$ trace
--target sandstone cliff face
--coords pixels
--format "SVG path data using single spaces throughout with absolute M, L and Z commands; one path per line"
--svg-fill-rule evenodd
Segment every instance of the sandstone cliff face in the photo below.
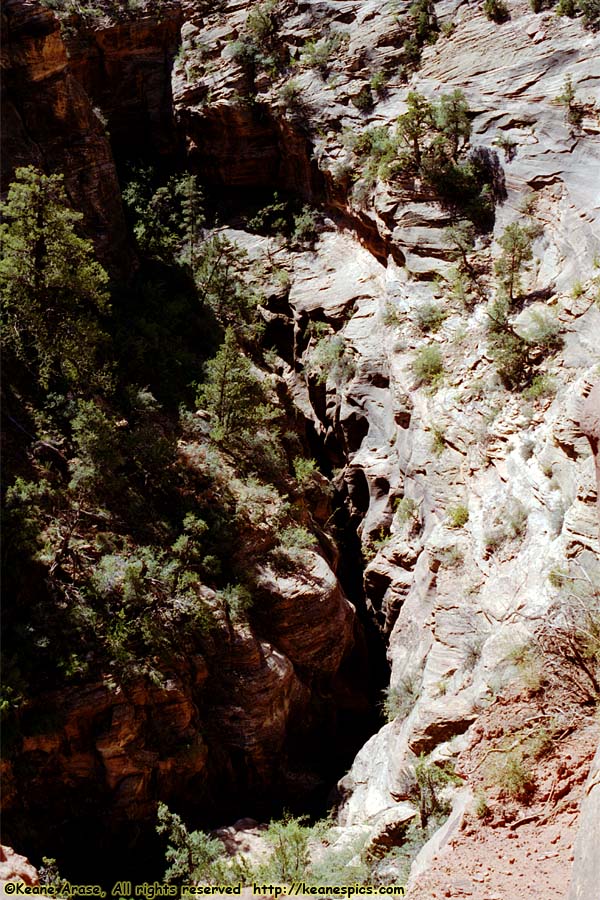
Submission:
M 582 31 L 580 22 L 511 7 L 511 20 L 499 27 L 474 8 L 446 2 L 435 5 L 440 22 L 454 22 L 454 30 L 423 50 L 423 64 L 407 85 L 394 71 L 404 34 L 390 10 L 372 2 L 283 10 L 280 33 L 291 57 L 299 60 L 304 39 L 337 34 L 343 37 L 328 63 L 328 76 L 300 63 L 294 75 L 302 112 L 285 105 L 277 76 L 260 76 L 253 84 L 265 128 L 258 133 L 256 112 L 240 111 L 238 93 L 248 88 L 243 71 L 232 56 L 231 41 L 243 34 L 246 10 L 234 4 L 218 19 L 192 19 L 184 28 L 184 54 L 174 73 L 177 113 L 199 167 L 215 156 L 221 134 L 230 148 L 236 121 L 247 153 L 237 161 L 228 152 L 217 177 L 226 185 L 290 186 L 289 177 L 281 175 L 279 143 L 270 121 L 275 116 L 306 138 L 307 152 L 315 155 L 324 180 L 321 196 L 331 211 L 338 210 L 377 256 L 363 257 L 351 238 L 341 237 L 327 222 L 312 256 L 295 256 L 289 300 L 297 336 L 310 320 L 327 321 L 352 361 L 351 373 L 331 375 L 324 388 L 306 376 L 315 342 L 300 344 L 301 361 L 280 360 L 280 374 L 336 465 L 345 464 L 338 478 L 368 557 L 364 588 L 374 616 L 388 635 L 393 690 L 409 699 L 408 707 L 366 745 L 341 785 L 340 822 L 350 828 L 368 823 L 373 831 L 403 817 L 415 754 L 456 745 L 510 671 L 509 654 L 562 598 L 547 576 L 567 562 L 593 573 L 599 556 L 595 459 L 581 429 L 588 429 L 595 449 L 597 342 L 600 328 L 592 261 L 599 250 L 600 210 L 594 177 L 599 155 L 597 33 Z M 473 146 L 511 146 L 495 160 L 504 172 L 493 236 L 520 217 L 523 196 L 534 195 L 541 234 L 535 245 L 536 264 L 527 277 L 526 289 L 544 296 L 522 313 L 523 319 L 550 311 L 562 325 L 565 349 L 542 369 L 555 380 L 555 396 L 529 401 L 503 390 L 488 356 L 485 309 L 463 310 L 449 302 L 447 319 L 429 342 L 444 349 L 445 386 L 435 392 L 420 387 L 411 367 L 415 354 L 428 340 L 419 326 L 420 309 L 449 300 L 430 278 L 447 271 L 452 258 L 443 233 L 449 214 L 419 184 L 377 184 L 365 194 L 341 191 L 339 172 L 353 160 L 339 134 L 392 123 L 405 109 L 409 87 L 433 97 L 457 87 L 463 89 L 473 113 Z M 371 110 L 359 111 L 352 102 L 376 70 L 387 72 L 385 90 Z M 583 112 L 578 126 L 570 124 L 556 98 L 570 74 Z M 460 503 L 469 511 L 467 524 L 453 528 L 449 512 Z M 489 267 L 498 250 L 484 237 L 477 248 Z M 306 197 L 306 165 L 297 164 L 295 190 Z M 403 518 L 393 510 L 402 497 L 411 501 L 411 514 Z M 195 139 L 207 122 L 208 143 Z M 382 247 L 388 266 L 380 265 Z
M 86 232 L 93 236 L 101 259 L 118 272 L 128 271 L 131 255 L 128 250 L 122 207 L 111 147 L 101 122 L 80 82 L 73 76 L 58 21 L 52 12 L 36 2 L 7 1 L 2 8 L 2 93 L 2 191 L 6 190 L 17 166 L 34 165 L 48 172 L 64 172 L 66 189 L 74 207 L 84 213 Z
M 5 827 L 15 843 L 39 850 L 36 835 L 46 835 L 48 815 L 58 815 L 71 825 L 54 843 L 54 851 L 79 838 L 78 829 L 96 840 L 113 829 L 130 837 L 139 822 L 152 829 L 157 796 L 196 812 L 202 799 L 206 811 L 243 813 L 239 800 L 267 809 L 272 797 L 293 799 L 320 785 L 312 762 L 307 766 L 302 753 L 311 734 L 313 763 L 327 742 L 336 740 L 335 708 L 365 712 L 364 657 L 356 615 L 325 557 L 307 550 L 287 574 L 265 568 L 259 586 L 270 613 L 257 632 L 223 618 L 203 654 L 178 665 L 162 685 L 152 686 L 143 678 L 120 684 L 107 673 L 103 680 L 75 688 L 66 696 L 44 695 L 27 709 L 19 737 L 3 763 Z M 86 232 L 94 236 L 101 257 L 122 271 L 129 257 L 112 149 L 121 156 L 173 154 L 180 138 L 173 128 L 170 71 L 179 38 L 180 11 L 178 3 L 122 21 L 65 19 L 63 36 L 56 16 L 36 3 L 7 3 L 3 8 L 5 79 L 4 175 L 8 184 L 17 165 L 33 164 L 49 171 L 63 171 L 72 205 L 84 211 Z M 99 810 L 90 836 L 88 813 L 92 805 Z
M 363 665 L 355 653 L 355 613 L 323 556 L 306 551 L 306 559 L 295 559 L 293 576 L 265 571 L 260 589 L 266 619 L 259 638 L 248 624 L 234 624 L 220 611 L 220 624 L 205 643 L 205 653 L 176 664 L 155 687 L 144 677 L 123 682 L 110 677 L 56 694 L 44 694 L 27 708 L 20 723 L 21 736 L 10 747 L 3 765 L 3 818 L 5 831 L 13 844 L 37 850 L 37 835 L 43 836 L 49 852 L 60 854 L 86 840 L 105 842 L 116 854 L 115 837 L 130 842 L 139 828 L 152 832 L 157 798 L 163 798 L 196 819 L 200 807 L 204 818 L 236 817 L 249 810 L 265 815 L 274 799 L 292 801 L 319 788 L 319 777 L 305 759 L 309 742 L 312 756 L 327 756 L 326 743 L 337 740 L 335 726 L 336 692 L 345 692 L 348 710 L 364 707 L 360 688 L 347 689 L 347 678 L 340 670 L 343 663 Z M 67 822 L 62 834 L 47 835 L 43 820 L 49 815 Z M 88 816 L 91 806 L 97 809 L 92 821 Z
M 0 884 L 4 885 L 7 881 L 18 880 L 28 885 L 35 885 L 39 883 L 38 875 L 35 869 L 26 858 L 16 853 L 12 848 L 0 845 Z
M 512 144 L 506 159 L 497 158 L 504 168 L 507 197 L 497 211 L 498 231 L 514 217 L 523 194 L 534 190 L 539 202 L 539 216 L 546 227 L 539 254 L 538 284 L 569 285 L 593 257 L 597 244 L 599 200 L 593 176 L 600 152 L 600 127 L 594 103 L 600 91 L 594 64 L 599 37 L 581 29 L 581 22 L 556 17 L 552 11 L 539 15 L 516 8 L 511 20 L 498 27 L 479 10 L 449 2 L 435 4 L 439 23 L 455 29 L 423 49 L 422 65 L 407 84 L 399 62 L 407 32 L 404 15 L 378 3 L 349 3 L 340 8 L 325 4 L 297 8 L 283 4 L 279 13 L 281 42 L 295 66 L 293 100 L 285 92 L 286 76 L 262 73 L 253 79 L 235 57 L 235 42 L 245 35 L 248 6 L 228 3 L 220 14 L 197 13 L 190 3 L 182 31 L 182 50 L 174 71 L 174 98 L 179 123 L 195 162 L 225 185 L 287 187 L 306 197 L 317 195 L 339 210 L 357 227 L 414 275 L 428 278 L 447 269 L 447 249 L 442 231 L 450 219 L 429 192 L 414 184 L 400 187 L 378 184 L 373 192 L 340 193 L 344 168 L 353 162 L 343 137 L 373 126 L 390 126 L 405 109 L 408 89 L 419 90 L 432 98 L 460 87 L 474 112 L 472 146 L 498 147 L 498 141 Z M 572 76 L 584 114 L 577 128 L 568 123 L 563 109 L 554 102 L 568 74 Z M 307 40 L 337 40 L 323 71 L 302 62 L 302 47 Z M 358 110 L 353 102 L 377 72 L 383 73 L 384 85 L 372 108 Z M 308 163 L 314 155 L 321 174 Z M 239 139 L 239 155 L 232 148 Z
M 600 800 L 599 796 L 600 786 L 600 750 L 594 759 L 586 786 L 584 799 L 582 803 L 579 833 L 575 849 L 575 858 L 573 868 L 573 877 L 569 896 L 570 900 L 591 900 L 597 891 L 598 880 L 600 876 L 600 861 L 597 851 L 597 837 L 600 826 Z
M 66 23 L 65 42 L 69 59 L 69 71 L 82 87 L 106 120 L 106 126 L 114 154 L 123 162 L 177 153 L 178 136 L 174 127 L 171 85 L 171 71 L 175 55 L 180 44 L 181 9 L 179 3 L 160 3 L 160 10 L 149 4 L 137 14 L 117 21 L 89 20 L 71 16 Z
M 597 490 L 597 500 L 600 510 L 600 384 L 596 383 L 591 388 L 583 404 L 580 422 L 581 429 L 588 439 L 595 459 Z

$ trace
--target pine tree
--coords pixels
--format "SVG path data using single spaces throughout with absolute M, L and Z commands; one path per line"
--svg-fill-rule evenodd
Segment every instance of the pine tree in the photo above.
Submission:
M 158 803 L 158 822 L 156 830 L 160 835 L 165 834 L 169 841 L 165 856 L 170 865 L 164 876 L 166 883 L 179 883 L 199 880 L 204 883 L 218 881 L 225 881 L 227 877 L 225 869 L 218 859 L 224 855 L 223 845 L 220 841 L 211 838 L 202 831 L 189 831 L 179 816 L 171 812 L 164 803 Z
M 506 293 L 511 304 L 520 290 L 520 280 L 522 271 L 526 269 L 533 256 L 532 244 L 534 239 L 532 229 L 526 226 L 522 226 L 517 223 L 510 223 L 497 241 L 503 251 L 502 256 L 495 262 L 495 271 L 498 277 L 500 284 Z
M 185 174 L 175 184 L 175 192 L 180 199 L 181 211 L 181 226 L 183 247 L 182 254 L 183 259 L 190 265 L 193 277 L 195 276 L 198 262 L 198 251 L 197 246 L 201 230 L 204 224 L 203 196 L 197 185 L 197 179 L 195 175 Z
M 251 363 L 241 351 L 235 336 L 234 328 L 230 326 L 226 331 L 224 341 L 215 357 L 206 363 L 206 382 L 199 389 L 197 401 L 199 406 L 206 408 L 214 423 L 213 436 L 216 440 L 226 441 L 238 435 L 245 430 L 258 426 L 268 418 L 263 389 L 258 378 L 253 372 Z
M 226 237 L 218 234 L 204 242 L 196 258 L 196 283 L 200 297 L 212 310 L 219 323 L 225 327 L 232 327 L 240 335 L 248 339 L 257 331 L 256 312 L 260 297 L 258 293 L 244 281 L 244 274 L 248 267 L 248 257 L 246 252 Z
M 445 237 L 452 247 L 460 261 L 460 266 L 463 271 L 469 272 L 470 275 L 474 275 L 474 271 L 469 259 L 469 254 L 473 248 L 475 240 L 475 228 L 472 222 L 466 220 L 462 220 L 446 228 L 444 232 Z
M 442 95 L 439 103 L 435 109 L 435 116 L 436 126 L 442 133 L 449 143 L 449 155 L 452 160 L 456 160 L 460 151 L 469 140 L 471 133 L 471 124 L 468 114 L 468 105 L 465 99 L 463 92 L 457 89 L 450 94 Z
M 410 161 L 417 171 L 421 169 L 422 158 L 425 147 L 424 143 L 433 126 L 433 108 L 431 103 L 418 93 L 411 91 L 407 97 L 408 110 L 398 120 L 398 134 L 402 142 L 408 147 L 410 155 Z
M 2 257 L 0 261 L 0 298 L 2 310 L 2 346 L 14 354 L 33 374 L 37 382 L 46 389 L 55 377 L 81 388 L 108 383 L 108 376 L 98 361 L 99 349 L 106 339 L 98 324 L 98 313 L 108 309 L 107 274 L 95 259 L 92 243 L 77 235 L 76 228 L 83 216 L 69 207 L 61 175 L 43 175 L 32 166 L 16 170 L 16 180 L 11 184 L 6 202 L 0 205 Z

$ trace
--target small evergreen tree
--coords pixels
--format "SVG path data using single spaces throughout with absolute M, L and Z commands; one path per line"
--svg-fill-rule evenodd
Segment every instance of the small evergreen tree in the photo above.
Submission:
M 61 175 L 45 176 L 30 166 L 17 169 L 15 181 L 11 184 L 6 202 L 0 204 L 0 240 L 3 252 L 0 262 L 0 298 L 2 310 L 2 346 L 14 354 L 32 373 L 41 387 L 48 388 L 52 379 L 59 378 L 79 387 L 107 385 L 110 380 L 99 359 L 100 348 L 107 338 L 98 325 L 98 313 L 108 309 L 107 274 L 95 259 L 92 243 L 77 235 L 76 228 L 84 216 L 69 207 Z
M 224 867 L 217 862 L 223 855 L 224 848 L 221 842 L 211 838 L 202 831 L 189 831 L 180 817 L 170 811 L 164 803 L 158 803 L 158 822 L 156 830 L 160 835 L 165 834 L 169 842 L 165 855 L 170 865 L 164 876 L 166 883 L 176 883 L 198 881 L 209 883 L 224 879 Z
M 196 283 L 201 298 L 212 310 L 221 325 L 233 328 L 237 333 L 250 339 L 256 332 L 256 311 L 260 296 L 245 282 L 243 277 L 248 265 L 247 253 L 226 237 L 217 234 L 204 243 L 199 253 L 196 275 Z
M 153 169 L 141 167 L 134 170 L 131 179 L 123 190 L 123 198 L 133 221 L 133 230 L 140 249 L 143 253 L 169 263 L 176 262 L 188 263 L 195 273 L 197 257 L 197 246 L 204 223 L 203 196 L 198 186 L 196 176 L 185 173 L 180 176 L 172 176 L 164 185 L 157 187 Z
M 432 105 L 426 98 L 416 92 L 410 91 L 407 97 L 408 110 L 398 118 L 398 135 L 401 141 L 408 149 L 408 160 L 418 171 L 421 167 L 422 159 L 425 148 L 425 141 L 432 128 L 434 120 L 434 113 Z
M 512 303 L 520 290 L 521 284 L 521 274 L 528 266 L 533 257 L 532 243 L 534 234 L 533 229 L 527 226 L 522 226 L 517 223 L 511 223 L 506 228 L 502 236 L 498 239 L 498 243 L 504 252 L 495 264 L 495 271 L 501 286 Z
M 460 269 L 469 273 L 472 277 L 474 274 L 473 267 L 469 260 L 468 254 L 472 251 L 475 240 L 475 228 L 472 222 L 465 219 L 446 228 L 444 232 L 444 236 L 451 245 L 457 256 L 460 260 Z
M 419 47 L 427 43 L 432 44 L 436 42 L 439 31 L 439 26 L 435 10 L 435 6 L 432 0 L 415 0 L 409 8 L 409 13 L 413 20 L 414 34 L 414 39 Z
M 468 143 L 471 133 L 471 124 L 468 114 L 468 105 L 462 91 L 458 89 L 449 94 L 443 95 L 434 110 L 435 124 L 447 141 L 449 155 L 452 160 L 456 160 L 461 149 Z
M 186 174 L 176 182 L 175 192 L 180 201 L 181 217 L 181 222 L 180 226 L 182 247 L 181 252 L 182 259 L 191 267 L 192 273 L 195 276 L 198 256 L 197 244 L 205 221 L 203 203 L 203 196 L 198 187 L 196 175 Z
M 260 424 L 268 418 L 268 408 L 265 402 L 264 392 L 258 378 L 254 373 L 250 361 L 242 353 L 236 339 L 234 330 L 231 326 L 226 329 L 224 341 L 215 357 L 206 363 L 206 382 L 199 388 L 197 399 L 198 405 L 207 409 L 213 422 L 213 436 L 216 440 L 225 442 Z

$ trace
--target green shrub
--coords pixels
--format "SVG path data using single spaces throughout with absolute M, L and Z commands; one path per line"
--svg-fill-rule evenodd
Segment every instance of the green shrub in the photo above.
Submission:
M 512 303 L 521 288 L 521 275 L 528 267 L 533 257 L 532 242 L 537 233 L 529 226 L 522 226 L 517 223 L 512 223 L 507 226 L 498 242 L 503 252 L 494 267 L 499 283 Z
M 298 215 L 294 216 L 293 222 L 292 245 L 314 244 L 318 234 L 317 228 L 318 222 L 318 217 L 316 211 L 310 207 L 306 205 Z
M 229 585 L 217 592 L 217 596 L 234 621 L 246 621 L 249 611 L 252 607 L 253 601 L 252 593 L 243 585 L 238 584 L 234 585 Z
M 303 551 L 315 548 L 318 544 L 317 538 L 306 527 L 297 525 L 287 527 L 282 530 L 279 536 L 280 546 L 272 552 L 278 560 L 282 551 L 287 555 L 296 556 L 301 556 Z M 283 562 L 287 561 L 283 558 Z
M 343 42 L 343 38 L 341 34 L 337 33 L 328 37 L 309 41 L 304 45 L 299 61 L 300 65 L 307 68 L 314 68 L 319 71 L 323 78 L 326 78 L 329 72 L 331 61 Z
M 451 21 L 445 22 L 441 25 L 440 31 L 443 36 L 448 37 L 452 35 L 455 31 L 457 26 L 455 22 Z
M 556 382 L 552 377 L 545 374 L 537 374 L 533 379 L 530 386 L 524 389 L 523 394 L 524 398 L 530 401 L 553 396 L 556 392 Z
M 409 13 L 411 17 L 411 23 L 413 31 L 413 39 L 417 47 L 420 48 L 427 44 L 432 44 L 436 42 L 440 30 L 435 10 L 435 6 L 432 0 L 415 0 L 409 8 Z
M 455 299 L 461 306 L 468 310 L 472 309 L 476 303 L 477 297 L 474 283 L 468 275 L 459 268 L 454 267 L 448 274 L 447 284 L 451 297 Z
M 436 387 L 441 382 L 444 373 L 444 369 L 441 350 L 437 345 L 429 345 L 421 348 L 417 353 L 412 363 L 412 370 L 414 375 L 417 379 L 419 384 L 426 384 L 432 387 Z
M 469 514 L 468 507 L 464 504 L 459 504 L 448 509 L 448 519 L 449 523 L 452 528 L 462 528 L 467 522 L 469 518 Z
M 522 338 L 510 329 L 502 330 L 492 327 L 489 332 L 490 338 L 488 346 L 488 351 L 495 364 L 498 373 L 504 385 L 510 390 L 518 390 L 524 388 L 531 377 L 530 352 L 530 345 Z
M 432 429 L 432 450 L 435 454 L 437 456 L 441 455 L 447 447 L 447 443 L 445 437 L 445 429 L 439 426 L 434 426 Z
M 382 526 L 379 530 L 377 538 L 369 538 L 363 545 L 362 551 L 364 560 L 369 561 L 375 557 L 379 551 L 383 550 L 389 543 L 391 539 L 391 534 L 385 532 L 384 528 Z
M 530 309 L 528 319 L 522 329 L 523 336 L 528 343 L 537 349 L 543 351 L 545 355 L 557 352 L 563 345 L 563 340 L 560 334 L 561 325 L 554 312 L 546 308 Z
M 399 324 L 400 320 L 399 311 L 396 305 L 389 300 L 386 300 L 383 315 L 383 322 L 386 327 L 391 327 Z
M 195 882 L 211 884 L 222 882 L 227 883 L 226 870 L 222 861 L 224 850 L 223 844 L 219 841 L 211 838 L 202 831 L 189 831 L 179 816 L 171 812 L 164 803 L 158 803 L 156 832 L 161 835 L 165 834 L 169 842 L 165 855 L 169 866 L 164 875 L 164 882 L 177 884 Z
M 565 107 L 566 111 L 567 121 L 571 124 L 576 126 L 580 125 L 583 118 L 584 112 L 583 108 L 580 103 L 576 100 L 576 93 L 572 83 L 571 75 L 567 74 L 564 81 L 562 93 L 558 95 L 554 98 L 554 102 Z
M 600 30 L 600 0 L 577 0 L 577 5 L 582 14 L 583 23 L 585 28 L 594 31 Z
M 490 20 L 500 24 L 510 19 L 510 13 L 506 3 L 501 0 L 484 0 L 483 7 L 484 12 L 487 18 Z
M 473 275 L 473 268 L 469 260 L 469 254 L 473 249 L 475 241 L 475 229 L 473 223 L 466 220 L 462 220 L 444 229 L 444 237 L 446 241 L 452 248 L 454 252 L 454 257 L 460 261 L 459 268 L 460 272 L 467 272 Z
M 528 802 L 535 792 L 536 786 L 535 776 L 523 758 L 522 751 L 510 751 L 503 754 L 501 762 L 493 768 L 493 779 L 503 795 L 521 802 Z
M 511 324 L 509 318 L 509 303 L 507 297 L 501 297 L 488 306 L 488 351 L 505 386 L 510 390 L 523 390 L 531 385 L 534 376 L 535 366 L 543 359 L 556 352 L 562 345 L 559 322 L 550 310 L 531 310 L 526 325 L 522 327 L 522 333 L 518 333 Z
M 373 109 L 374 101 L 370 85 L 364 85 L 356 95 L 351 98 L 351 102 L 359 111 L 363 112 Z
M 262 44 L 271 45 L 276 38 L 277 34 L 277 25 L 274 13 L 276 9 L 277 3 L 273 0 L 265 0 L 267 1 L 256 5 L 251 8 L 246 19 L 246 29 L 249 33 L 258 43 Z
M 365 841 L 364 837 L 359 835 L 345 844 L 344 848 L 330 847 L 311 864 L 309 874 L 311 884 L 326 887 L 333 885 L 348 885 L 374 883 L 372 876 L 372 860 L 365 859 L 364 847 Z
M 284 200 L 280 200 L 278 193 L 274 192 L 272 202 L 265 205 L 253 216 L 246 220 L 246 225 L 249 230 L 254 232 L 278 235 L 282 235 L 286 233 L 288 228 L 289 210 L 289 203 Z
M 279 91 L 278 98 L 283 107 L 293 113 L 297 114 L 308 113 L 307 107 L 303 97 L 303 93 L 299 83 L 292 78 L 284 82 Z
M 294 474 L 300 488 L 304 490 L 309 486 L 314 479 L 315 474 L 318 473 L 318 469 L 316 460 L 302 457 L 296 457 L 293 461 Z
M 337 385 L 341 385 L 353 377 L 355 369 L 353 358 L 347 353 L 345 340 L 342 335 L 328 335 L 321 337 L 309 353 L 307 369 L 310 374 L 316 375 L 318 384 L 326 384 L 329 379 Z
M 381 96 L 381 95 L 385 94 L 387 81 L 387 77 L 383 71 L 377 71 L 370 77 L 369 85 L 372 91 Z
M 354 193 L 355 197 L 360 190 L 362 200 L 375 184 L 378 178 L 387 180 L 396 165 L 397 157 L 397 143 L 393 135 L 385 127 L 375 127 L 361 133 L 354 142 L 352 148 L 360 163 L 360 179 L 355 186 Z
M 416 314 L 417 323 L 421 330 L 425 332 L 437 332 L 442 324 L 448 316 L 448 312 L 444 309 L 442 305 L 431 301 L 427 301 L 418 308 Z
M 482 819 L 486 819 L 490 813 L 490 807 L 485 792 L 480 788 L 474 795 L 475 799 L 474 812 L 477 818 Z
M 436 16 L 434 3 L 429 0 L 417 0 L 411 5 L 409 12 L 414 21 L 414 30 L 415 38 L 419 44 L 431 43 L 435 43 L 439 29 Z
M 417 503 L 413 498 L 405 497 L 397 498 L 394 504 L 395 516 L 399 524 L 405 524 L 416 519 L 418 515 L 418 508 Z
M 401 678 L 397 686 L 389 686 L 385 689 L 382 710 L 387 721 L 390 722 L 397 718 L 405 718 L 410 712 L 418 699 L 420 690 L 420 680 L 415 676 L 406 676 Z
M 460 780 L 454 773 L 454 767 L 449 761 L 439 762 L 428 762 L 426 754 L 422 753 L 419 757 L 415 770 L 421 824 L 424 828 L 430 818 L 434 818 L 438 821 L 447 817 L 451 810 L 451 802 L 440 795 L 443 789 L 451 785 L 460 784 Z
M 559 0 L 556 7 L 556 15 L 561 16 L 572 18 L 576 15 L 577 9 L 576 0 Z
M 512 138 L 507 135 L 501 134 L 497 134 L 493 142 L 494 145 L 499 147 L 503 150 L 506 162 L 509 162 L 513 160 L 516 154 L 517 142 Z
M 262 872 L 263 880 L 278 884 L 289 884 L 304 879 L 310 862 L 309 851 L 309 841 L 313 834 L 312 829 L 305 825 L 305 818 L 295 818 L 288 816 L 282 820 L 271 822 L 266 834 L 266 840 L 273 847 L 273 852 L 266 866 L 266 871 Z
M 453 568 L 464 563 L 464 553 L 459 547 L 453 546 L 447 546 L 439 550 L 436 555 L 440 562 L 440 565 L 446 568 Z
M 52 888 L 52 891 L 48 891 L 48 894 L 59 897 L 64 897 L 68 895 L 68 881 L 60 873 L 55 858 L 42 857 L 42 864 L 38 870 L 40 885 L 47 888 Z

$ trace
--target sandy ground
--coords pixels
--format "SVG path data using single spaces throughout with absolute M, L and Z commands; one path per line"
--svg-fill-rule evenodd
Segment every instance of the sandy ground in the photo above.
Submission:
M 486 815 L 468 814 L 460 831 L 406 894 L 412 900 L 437 900 L 441 898 L 472 898 L 476 900 L 543 900 L 567 897 L 583 787 L 598 743 L 599 723 L 591 711 L 571 704 L 568 697 L 555 695 L 551 697 L 520 695 L 498 699 L 474 726 L 470 745 L 459 759 L 457 770 L 479 796 L 485 794 L 488 810 Z M 535 777 L 530 795 L 516 801 L 499 788 L 497 774 L 499 761 L 507 758 L 496 747 L 526 749 L 532 746 L 543 727 L 553 735 L 542 755 L 525 757 Z

